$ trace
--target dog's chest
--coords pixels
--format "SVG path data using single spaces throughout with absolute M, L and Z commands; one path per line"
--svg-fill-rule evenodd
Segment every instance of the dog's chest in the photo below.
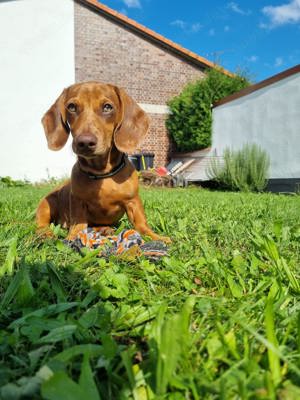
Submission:
M 86 209 L 88 215 L 88 219 L 94 223 L 103 224 L 110 224 L 115 222 L 125 213 L 125 203 L 132 198 L 135 194 L 131 183 L 127 181 L 121 184 L 111 179 L 104 179 L 106 180 L 90 181 L 88 185 L 84 185 L 81 183 L 76 182 L 72 184 L 72 192 L 75 197 L 81 200 L 82 204 Z

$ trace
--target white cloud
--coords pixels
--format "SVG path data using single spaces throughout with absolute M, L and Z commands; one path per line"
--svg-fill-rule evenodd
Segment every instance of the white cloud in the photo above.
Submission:
M 189 33 L 197 33 L 202 27 L 202 26 L 199 22 L 193 23 L 191 24 L 179 19 L 178 19 L 171 22 L 170 25 L 175 26 L 183 30 L 184 32 Z
M 230 31 L 230 28 L 227 24 L 224 28 L 224 32 L 226 32 Z
M 124 4 L 129 8 L 141 8 L 141 4 L 139 0 L 123 0 Z
M 227 4 L 227 8 L 228 8 L 232 11 L 239 14 L 244 15 L 250 15 L 251 13 L 251 11 L 249 10 L 244 10 L 235 2 L 230 2 Z
M 248 56 L 247 61 L 251 62 L 255 62 L 258 61 L 258 56 L 254 55 L 253 55 L 249 57 Z
M 274 65 L 275 67 L 279 67 L 283 65 L 284 63 L 283 58 L 281 57 L 276 57 Z
M 261 29 L 269 29 L 270 27 L 270 25 L 265 23 L 260 23 L 259 26 Z
M 215 29 L 211 28 L 208 32 L 209 36 L 215 36 Z
M 195 23 L 191 25 L 191 31 L 195 33 L 199 31 L 202 27 L 203 26 L 199 23 Z
M 186 24 L 187 26 L 186 22 L 183 21 L 178 19 L 179 20 L 175 20 L 170 23 L 171 25 L 179 27 L 179 28 L 184 30 L 185 28 L 186 30 Z
M 264 14 L 268 17 L 270 21 L 269 25 L 265 24 L 261 24 L 261 28 L 269 28 L 287 24 L 292 23 L 300 23 L 300 0 L 292 0 L 288 3 L 277 6 L 267 6 L 262 9 L 263 14 Z

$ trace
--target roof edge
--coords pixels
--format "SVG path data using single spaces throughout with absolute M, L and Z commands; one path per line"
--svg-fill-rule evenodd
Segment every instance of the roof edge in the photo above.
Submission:
M 300 64 L 299 64 L 295 66 L 275 75 L 262 81 L 247 87 L 214 103 L 212 108 L 215 108 L 245 96 L 275 83 L 298 73 L 300 73 Z
M 235 76 L 231 72 L 225 69 L 219 65 L 210 61 L 203 57 L 193 52 L 188 50 L 172 41 L 159 34 L 152 30 L 147 28 L 141 24 L 116 11 L 101 3 L 96 0 L 75 0 L 75 1 L 88 6 L 93 9 L 118 22 L 145 37 L 167 49 L 174 53 L 191 62 L 203 68 L 217 68 L 221 70 L 224 74 L 230 76 Z

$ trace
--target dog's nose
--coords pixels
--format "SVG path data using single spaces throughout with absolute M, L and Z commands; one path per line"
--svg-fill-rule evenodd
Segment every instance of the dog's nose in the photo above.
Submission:
M 79 136 L 78 136 L 76 140 L 76 145 L 79 151 L 92 151 L 96 149 L 97 142 L 97 138 L 94 135 L 90 134 L 83 134 Z

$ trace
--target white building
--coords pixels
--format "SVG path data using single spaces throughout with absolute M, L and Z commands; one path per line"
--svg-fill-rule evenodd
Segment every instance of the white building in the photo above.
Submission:
M 40 120 L 42 116 L 61 92 L 63 88 L 73 83 L 75 79 L 74 56 L 74 24 L 73 19 L 74 9 L 73 0 L 0 0 L 0 105 L 1 121 L 0 144 L 0 176 L 10 176 L 15 179 L 28 179 L 35 181 L 52 176 L 61 176 L 69 173 L 74 159 L 69 145 L 59 152 L 52 152 L 47 147 L 46 140 Z
M 300 64 L 290 69 L 223 99 L 216 104 L 213 109 L 212 155 L 222 156 L 224 149 L 229 147 L 234 150 L 240 149 L 245 143 L 256 143 L 269 153 L 271 163 L 270 168 L 270 182 L 275 190 L 283 191 L 297 188 L 300 183 Z

